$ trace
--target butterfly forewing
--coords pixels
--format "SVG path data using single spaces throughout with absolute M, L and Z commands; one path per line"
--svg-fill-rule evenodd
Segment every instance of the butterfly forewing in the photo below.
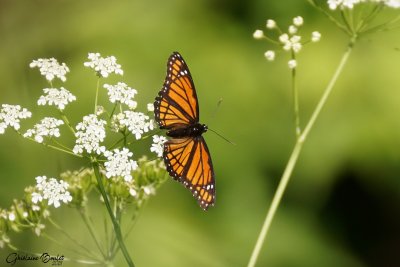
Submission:
M 195 123 L 199 121 L 199 117 L 198 102 L 196 93 L 189 69 L 179 53 L 175 52 L 170 57 L 167 64 L 167 75 L 162 89 L 159 93 L 159 95 L 154 103 L 155 109 L 156 120 L 161 128 L 171 128 L 172 125 L 177 124 L 187 124 L 187 125 Z

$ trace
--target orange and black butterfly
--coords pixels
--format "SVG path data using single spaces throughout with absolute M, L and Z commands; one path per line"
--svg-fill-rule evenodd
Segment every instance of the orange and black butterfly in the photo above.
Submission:
M 155 118 L 160 128 L 168 130 L 166 134 L 171 138 L 164 145 L 163 159 L 170 176 L 181 183 L 192 192 L 193 196 L 197 199 L 200 206 L 205 210 L 215 202 L 215 186 L 214 173 L 210 153 L 202 134 L 207 131 L 207 126 L 199 123 L 199 106 L 194 83 L 187 65 L 180 54 L 175 51 L 169 58 L 167 65 L 167 75 L 162 89 L 159 93 L 154 102 L 155 111 Z

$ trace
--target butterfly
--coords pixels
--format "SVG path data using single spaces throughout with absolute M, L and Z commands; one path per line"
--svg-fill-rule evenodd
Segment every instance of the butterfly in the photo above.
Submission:
M 171 138 L 164 145 L 163 158 L 168 172 L 171 177 L 181 183 L 190 190 L 203 210 L 207 210 L 209 206 L 213 206 L 215 201 L 215 183 L 213 166 L 209 150 L 202 134 L 208 130 L 207 126 L 199 123 L 199 105 L 193 80 L 188 67 L 181 55 L 175 51 L 169 58 L 167 64 L 167 73 L 163 87 L 156 98 L 154 104 L 155 119 L 161 129 L 167 129 L 166 135 Z

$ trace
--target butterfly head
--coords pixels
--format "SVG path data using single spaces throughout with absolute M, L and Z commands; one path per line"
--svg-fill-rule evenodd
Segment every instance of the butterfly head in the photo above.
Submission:
M 204 132 L 202 133 L 207 132 L 208 128 L 208 126 L 204 124 L 201 124 L 202 132 Z

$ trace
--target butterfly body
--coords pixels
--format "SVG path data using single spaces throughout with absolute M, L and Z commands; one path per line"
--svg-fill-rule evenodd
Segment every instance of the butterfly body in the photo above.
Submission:
M 179 126 L 168 131 L 167 131 L 166 135 L 173 138 L 195 137 L 201 136 L 202 134 L 206 132 L 208 128 L 205 124 L 196 123 L 188 126 Z
M 170 176 L 190 190 L 198 202 L 201 207 L 205 210 L 210 206 L 214 205 L 215 199 L 215 185 L 214 172 L 210 154 L 206 143 L 202 135 L 208 129 L 206 125 L 199 123 L 199 107 L 196 92 L 191 74 L 187 65 L 180 54 L 175 52 L 168 58 L 167 69 L 167 73 L 163 87 L 156 98 L 154 104 L 155 119 L 161 129 L 167 129 L 166 135 L 171 138 L 164 145 L 163 159 L 167 170 Z

